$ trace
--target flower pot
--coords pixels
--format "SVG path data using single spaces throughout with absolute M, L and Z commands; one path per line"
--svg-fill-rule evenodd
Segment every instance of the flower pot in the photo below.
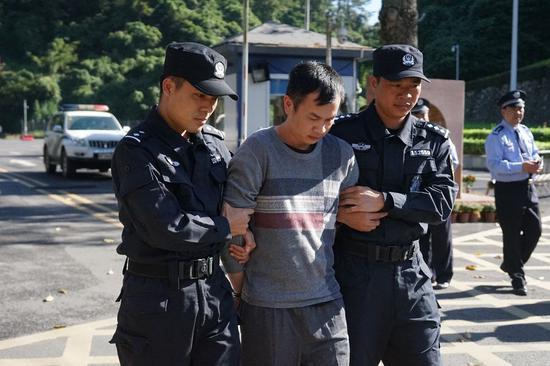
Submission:
M 481 219 L 481 213 L 479 211 L 475 211 L 470 213 L 470 217 L 469 222 L 479 222 Z
M 457 218 L 458 214 L 457 212 L 452 212 L 451 215 L 451 221 L 452 223 L 456 223 L 457 222 Z
M 462 223 L 466 223 L 470 221 L 470 213 L 468 212 L 460 212 L 462 213 L 458 213 L 457 220 L 457 222 Z
M 496 222 L 496 212 L 484 212 L 483 215 L 483 221 L 486 222 L 492 223 Z

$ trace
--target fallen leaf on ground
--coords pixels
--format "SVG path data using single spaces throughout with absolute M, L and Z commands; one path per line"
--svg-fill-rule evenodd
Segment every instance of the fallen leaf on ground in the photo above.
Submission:
M 466 265 L 465 269 L 473 271 L 477 269 L 477 265 L 470 264 L 472 265 Z
M 501 255 L 497 255 L 493 257 L 496 259 L 502 259 L 502 256 Z
M 61 329 L 66 327 L 66 325 L 62 324 L 57 324 L 53 326 L 53 329 Z
M 483 254 L 480 252 L 475 252 L 474 255 L 479 257 L 480 256 Z
M 54 297 L 50 294 L 45 298 L 44 297 L 43 302 L 52 302 L 54 299 Z
M 114 241 L 113 239 L 105 238 L 104 237 L 103 242 L 107 244 L 111 244 L 115 242 Z
M 67 294 L 68 292 L 68 290 L 61 288 L 57 290 L 57 292 L 63 294 Z

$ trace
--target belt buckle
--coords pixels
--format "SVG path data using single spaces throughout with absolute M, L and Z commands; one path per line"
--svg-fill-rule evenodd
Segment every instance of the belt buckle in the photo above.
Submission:
M 382 246 L 377 246 L 376 249 L 376 260 L 382 262 L 390 262 L 392 257 L 392 247 Z
M 208 258 L 203 258 L 192 260 L 190 265 L 188 274 L 189 278 L 194 280 L 203 278 L 212 275 L 213 271 L 213 257 L 206 257 Z
M 391 250 L 390 251 L 389 256 L 391 262 L 401 262 L 406 260 L 410 257 L 409 256 L 411 248 L 407 248 L 399 246 L 392 246 L 388 248 Z

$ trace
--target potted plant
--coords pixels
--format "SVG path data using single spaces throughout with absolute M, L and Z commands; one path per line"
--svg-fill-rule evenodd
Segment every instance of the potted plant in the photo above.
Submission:
M 468 193 L 469 193 L 474 184 L 476 179 L 474 175 L 467 175 L 462 178 L 465 188 L 465 192 Z
M 470 222 L 479 222 L 481 219 L 481 206 L 477 204 L 473 204 L 471 205 L 470 218 Z
M 456 223 L 457 222 L 457 218 L 459 211 L 460 204 L 455 202 L 455 203 L 452 209 L 451 216 L 451 221 L 452 223 Z
M 492 203 L 486 203 L 488 204 L 484 204 L 481 210 L 482 216 L 484 222 L 491 222 L 491 223 L 496 221 L 496 208 L 494 204 Z
M 457 222 L 462 223 L 466 223 L 470 221 L 470 216 L 472 209 L 471 205 L 464 203 L 459 206 L 458 210 Z

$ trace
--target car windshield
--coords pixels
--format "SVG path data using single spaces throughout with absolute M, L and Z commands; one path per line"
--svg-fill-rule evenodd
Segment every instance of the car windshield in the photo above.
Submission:
M 68 119 L 68 129 L 71 130 L 120 130 L 121 128 L 119 124 L 115 118 L 107 116 L 69 116 Z

